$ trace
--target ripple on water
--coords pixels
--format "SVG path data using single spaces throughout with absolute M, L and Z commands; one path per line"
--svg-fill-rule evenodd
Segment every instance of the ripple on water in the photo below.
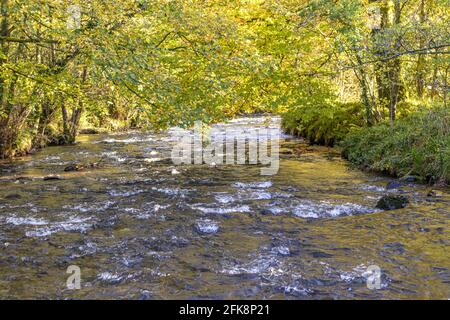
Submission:
M 119 143 L 127 144 L 145 142 L 149 142 L 154 140 L 154 138 L 150 136 L 146 136 L 148 137 L 135 137 L 124 139 L 118 139 L 110 138 L 99 141 L 98 143 L 114 144 Z
M 280 245 L 267 251 L 268 248 L 262 248 L 263 252 L 259 254 L 254 258 L 247 262 L 229 261 L 222 263 L 222 269 L 218 272 L 231 276 L 242 276 L 246 277 L 251 276 L 259 278 L 261 287 L 266 288 L 275 292 L 280 292 L 287 295 L 298 296 L 303 296 L 311 294 L 313 290 L 309 288 L 305 287 L 302 275 L 296 272 L 285 258 L 290 254 L 288 247 Z
M 336 277 L 342 282 L 349 284 L 365 284 L 372 279 L 373 273 L 370 271 L 368 271 L 368 265 L 364 264 L 360 264 L 354 267 L 349 270 L 344 270 L 336 269 L 332 267 L 328 264 L 324 262 L 320 262 L 324 269 L 324 273 L 329 276 Z M 387 288 L 391 280 L 386 274 L 382 272 L 381 274 L 380 283 L 381 289 Z
M 11 216 L 13 217 L 8 217 L 5 221 L 10 224 L 17 226 L 23 226 L 27 227 L 25 233 L 26 237 L 43 237 L 48 236 L 55 233 L 64 231 L 69 232 L 85 232 L 91 228 L 92 228 L 93 224 L 92 222 L 87 222 L 93 219 L 90 217 L 84 218 L 76 216 L 71 216 L 68 220 L 57 222 L 50 222 L 43 219 L 30 217 L 19 217 Z
M 288 256 L 290 255 L 290 251 L 289 247 L 285 246 L 278 246 L 273 248 L 272 247 L 272 252 L 274 252 L 276 254 L 283 256 Z
M 89 212 L 97 212 L 106 211 L 106 210 L 111 208 L 112 207 L 116 204 L 116 202 L 108 200 L 108 201 L 101 202 L 97 204 L 84 203 L 76 205 L 65 205 L 61 208 L 72 210 L 78 212 L 84 213 Z
M 219 228 L 219 224 L 216 222 L 209 219 L 201 219 L 203 220 L 198 220 L 195 225 L 195 227 L 198 233 L 203 234 L 213 234 L 218 232 Z
M 242 189 L 257 189 L 268 188 L 272 187 L 273 183 L 270 181 L 264 181 L 260 182 L 249 182 L 251 183 L 237 182 L 232 184 L 232 187 Z
M 128 207 L 119 209 L 122 211 L 130 214 L 137 219 L 143 219 L 141 220 L 157 217 L 163 218 L 165 216 L 157 212 L 159 212 L 168 208 L 172 206 L 168 204 L 167 205 L 163 205 L 151 203 L 147 203 L 141 208 L 130 208 Z
M 120 263 L 124 266 L 128 268 L 131 268 L 139 265 L 143 260 L 143 256 L 139 255 L 135 256 L 129 256 L 123 257 L 120 259 Z
M 288 198 L 292 196 L 285 193 L 274 193 L 266 191 L 242 191 L 234 194 L 224 193 L 219 193 L 214 196 L 216 201 L 224 204 L 241 201 L 260 200 L 268 200 L 280 198 Z
M 77 244 L 69 245 L 66 248 L 69 254 L 68 255 L 69 259 L 74 259 L 86 256 L 89 256 L 94 254 L 97 253 L 98 248 L 97 244 L 88 240 L 82 240 L 82 242 Z
M 152 187 L 152 190 L 156 191 L 163 194 L 170 196 L 177 196 L 184 197 L 190 192 L 195 190 L 184 189 L 174 188 L 168 188 L 170 187 L 162 188 Z
M 361 185 L 356 186 L 356 189 L 367 191 L 376 192 L 385 192 L 386 190 L 386 188 L 381 186 L 365 184 L 361 184 Z
M 101 155 L 105 157 L 109 158 L 116 161 L 120 163 L 125 162 L 127 159 L 125 157 L 121 157 L 116 151 L 112 151 L 108 152 L 102 152 Z
M 40 218 L 26 217 L 21 217 L 11 216 L 6 219 L 6 223 L 16 225 L 16 226 L 23 225 L 29 225 L 36 226 L 43 225 L 47 225 L 49 222 L 45 220 Z
M 274 256 L 261 255 L 247 263 L 224 263 L 224 265 L 220 272 L 225 274 L 232 275 L 257 274 L 258 275 L 270 274 L 274 274 L 274 272 L 280 272 L 281 270 L 279 267 L 281 262 Z
M 88 242 L 84 244 L 79 246 L 78 248 L 80 252 L 84 255 L 91 255 L 96 253 L 97 251 L 97 244 L 92 242 Z
M 297 199 L 288 202 L 282 201 L 275 201 L 268 205 L 264 210 L 268 210 L 274 214 L 278 214 L 284 212 L 289 212 L 298 217 L 307 218 L 322 218 L 344 216 L 376 212 L 380 210 L 353 203 L 339 203 L 335 204 L 327 201 L 322 201 L 316 202 L 311 200 L 301 199 L 302 200 Z
M 196 210 L 198 210 L 204 213 L 209 214 L 224 214 L 237 213 L 241 213 L 250 212 L 251 210 L 250 206 L 246 205 L 237 206 L 219 207 L 206 206 L 202 204 L 198 204 L 194 205 L 189 206 Z
M 102 281 L 105 282 L 112 284 L 116 284 L 121 282 L 126 276 L 117 273 L 107 272 L 103 272 L 99 274 L 98 274 L 97 278 Z
M 112 190 L 108 192 L 109 195 L 113 197 L 128 197 L 140 194 L 146 191 L 139 189 L 138 190 L 124 191 Z
M 286 295 L 299 296 L 305 296 L 309 295 L 313 293 L 313 290 L 303 287 L 299 281 L 296 281 L 292 283 L 281 287 L 281 288 L 284 292 Z

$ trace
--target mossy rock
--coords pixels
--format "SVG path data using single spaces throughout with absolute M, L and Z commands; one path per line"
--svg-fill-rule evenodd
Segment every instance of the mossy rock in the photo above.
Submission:
M 393 210 L 405 208 L 406 206 L 409 202 L 408 198 L 404 196 L 390 195 L 386 195 L 381 198 L 378 202 L 376 206 L 376 208 L 387 211 L 389 210 Z

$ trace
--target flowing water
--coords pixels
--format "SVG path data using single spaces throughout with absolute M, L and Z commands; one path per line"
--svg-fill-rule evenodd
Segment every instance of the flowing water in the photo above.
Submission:
M 279 172 L 272 176 L 260 175 L 261 165 L 174 165 L 169 158 L 174 141 L 169 133 L 128 132 L 121 134 L 81 136 L 77 145 L 47 148 L 34 155 L 0 165 L 0 298 L 103 299 L 123 298 L 132 299 L 361 299 L 450 298 L 449 220 L 450 216 L 450 193 L 443 189 L 441 197 L 427 197 L 427 187 L 411 184 L 388 190 L 385 185 L 393 179 L 366 174 L 350 168 L 333 150 L 308 146 L 301 140 L 282 134 Z M 375 210 L 376 201 L 388 193 L 407 195 L 411 202 L 405 209 L 390 211 Z M 242 118 L 216 128 L 249 128 L 268 125 L 264 118 Z M 66 287 L 67 267 L 77 265 L 81 272 L 81 290 L 71 290 Z M 380 289 L 370 290 L 367 286 L 367 267 L 376 264 L 382 272 Z M 71 163 L 86 167 L 78 172 L 64 172 Z

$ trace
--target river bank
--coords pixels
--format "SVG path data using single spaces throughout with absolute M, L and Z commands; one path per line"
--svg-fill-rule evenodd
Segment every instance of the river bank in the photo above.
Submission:
M 283 115 L 286 130 L 303 136 L 312 143 L 338 146 L 342 152 L 342 156 L 359 169 L 409 180 L 413 179 L 417 182 L 443 187 L 447 186 L 450 182 L 450 114 L 448 108 L 441 108 L 427 109 L 411 113 L 398 120 L 394 125 L 384 122 L 368 127 L 361 123 L 362 118 L 355 114 L 353 119 L 345 115 L 352 112 L 348 107 L 340 109 L 332 116 L 333 120 L 323 119 L 319 121 L 315 118 L 323 115 L 318 111 L 315 117 L 306 116 L 309 111 L 303 111 L 298 114 L 290 112 Z

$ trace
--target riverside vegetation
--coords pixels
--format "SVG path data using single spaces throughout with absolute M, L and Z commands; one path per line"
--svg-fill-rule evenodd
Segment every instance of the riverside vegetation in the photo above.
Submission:
M 110 130 L 133 128 L 163 129 L 173 125 L 190 126 L 196 120 L 216 122 L 244 113 L 260 112 L 281 113 L 286 130 L 307 137 L 313 144 L 342 145 L 344 157 L 362 168 L 385 172 L 399 176 L 414 175 L 427 182 L 449 183 L 449 108 L 448 104 L 450 59 L 449 0 L 380 1 L 282 0 L 177 1 L 157 0 L 73 1 L 69 6 L 63 0 L 1 0 L 0 50 L 0 158 L 10 158 L 50 145 L 73 144 L 81 129 Z

